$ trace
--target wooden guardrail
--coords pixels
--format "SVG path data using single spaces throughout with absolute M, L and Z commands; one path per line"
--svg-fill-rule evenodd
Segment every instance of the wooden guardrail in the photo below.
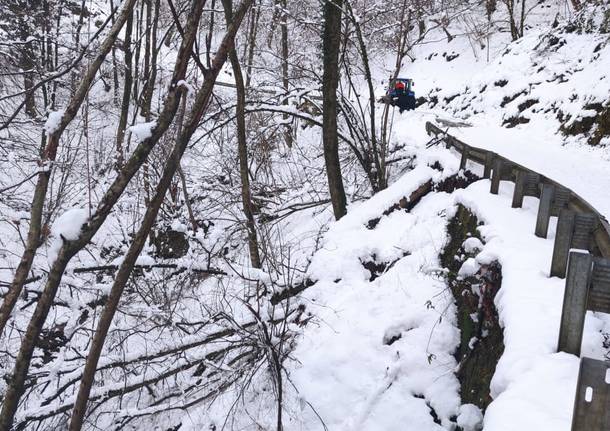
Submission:
M 555 194 L 568 194 L 567 203 L 564 207 L 574 212 L 583 214 L 588 213 L 594 215 L 598 223 L 593 230 L 594 243 L 590 245 L 595 250 L 589 250 L 606 258 L 610 258 L 610 226 L 604 215 L 600 213 L 589 203 L 573 191 L 552 179 L 491 151 L 469 145 L 450 135 L 432 123 L 426 122 L 426 130 L 429 135 L 435 136 L 444 142 L 448 148 L 452 148 L 460 152 L 461 156 L 460 168 L 465 168 L 467 161 L 472 161 L 484 166 L 484 177 L 488 179 L 495 169 L 499 168 L 492 178 L 492 193 L 497 193 L 497 187 L 500 180 L 518 181 L 518 176 L 526 173 L 525 177 L 535 177 L 539 180 L 535 196 L 540 198 L 545 188 L 549 191 L 553 190 Z M 546 232 L 539 231 L 536 235 L 546 237 Z M 559 215 L 551 208 L 550 215 L 555 216 Z M 517 195 L 517 201 L 513 200 L 513 207 L 520 202 Z M 516 191 L 522 193 L 520 189 Z
M 535 231 L 536 236 L 546 238 L 550 217 L 558 216 L 550 275 L 566 279 L 565 290 L 558 344 L 558 350 L 580 356 L 586 312 L 590 310 L 610 314 L 610 226 L 604 216 L 578 194 L 554 180 L 493 152 L 466 144 L 428 121 L 425 128 L 428 134 L 445 143 L 446 147 L 455 149 L 461 154 L 460 169 L 465 169 L 469 160 L 482 165 L 484 178 L 491 178 L 490 193 L 497 194 L 501 180 L 515 181 L 512 208 L 522 207 L 524 196 L 534 196 L 540 198 Z M 610 362 L 582 357 L 578 381 L 572 427 L 572 431 L 610 431 Z

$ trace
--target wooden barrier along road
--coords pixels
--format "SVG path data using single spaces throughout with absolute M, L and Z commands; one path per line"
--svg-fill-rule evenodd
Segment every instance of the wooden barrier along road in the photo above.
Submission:
M 512 204 L 513 209 L 522 206 L 524 196 L 532 196 L 540 198 L 535 231 L 536 236 L 547 238 L 550 216 L 558 217 L 550 273 L 551 277 L 565 278 L 565 290 L 557 350 L 580 356 L 586 314 L 588 310 L 610 314 L 610 227 L 606 218 L 590 204 L 569 188 L 543 175 L 491 151 L 471 146 L 450 135 L 434 124 L 426 122 L 427 134 L 435 137 L 437 143 L 444 142 L 447 148 L 460 152 L 460 169 L 466 169 L 468 161 L 483 165 L 483 177 L 491 179 L 490 193 L 498 194 L 500 181 L 507 180 L 515 182 Z M 573 414 L 572 431 L 610 431 L 610 362 L 582 357 L 581 362 Z

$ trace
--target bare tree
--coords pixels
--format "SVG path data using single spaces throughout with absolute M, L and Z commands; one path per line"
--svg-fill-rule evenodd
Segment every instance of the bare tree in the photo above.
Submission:
M 239 59 L 237 54 L 237 50 L 233 47 L 229 52 L 229 58 L 232 66 L 236 87 L 237 102 L 236 105 L 236 116 L 239 164 L 241 185 L 241 196 L 244 214 L 246 218 L 246 227 L 248 239 L 248 244 L 251 264 L 255 268 L 260 268 L 261 266 L 253 206 L 250 187 L 250 176 L 248 158 L 248 151 L 246 133 L 245 107 L 246 103 L 246 89 Z M 223 0 L 223 3 L 227 25 L 231 24 L 233 20 L 232 13 L 232 0 Z
M 9 382 L 0 416 L 0 430 L 10 429 L 20 399 L 24 391 L 24 384 L 37 341 L 56 294 L 64 272 L 69 262 L 80 250 L 86 246 L 104 222 L 131 179 L 146 160 L 150 152 L 169 127 L 177 111 L 180 99 L 180 90 L 177 84 L 184 79 L 189 58 L 195 38 L 194 32 L 184 39 L 179 50 L 169 92 L 166 97 L 163 109 L 150 133 L 150 136 L 143 140 L 134 151 L 115 180 L 108 188 L 97 209 L 86 224 L 82 226 L 79 236 L 76 240 L 64 240 L 51 267 L 46 283 L 27 328 L 17 356 L 15 366 Z M 126 19 L 136 0 L 128 0 L 112 32 L 115 38 Z M 59 140 L 59 134 L 51 142 L 56 143 L 50 149 L 47 159 L 54 160 Z M 48 175 L 44 187 L 38 188 L 34 199 L 44 199 L 44 193 L 48 180 Z M 66 119 L 75 114 L 70 107 L 62 117 L 63 128 L 67 125 Z M 102 52 L 109 53 L 113 40 L 107 40 L 107 44 L 104 44 Z M 89 89 L 88 84 L 78 88 L 82 89 L 82 101 Z M 18 285 L 20 291 L 26 278 L 25 274 Z M 105 56 L 100 55 L 95 58 L 101 63 Z M 26 275 L 33 258 L 34 249 L 27 268 Z

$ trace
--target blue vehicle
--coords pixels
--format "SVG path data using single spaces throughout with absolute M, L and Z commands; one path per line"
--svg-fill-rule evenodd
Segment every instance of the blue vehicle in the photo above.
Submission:
M 391 81 L 385 96 L 382 99 L 383 102 L 394 106 L 398 106 L 401 113 L 406 110 L 414 110 L 416 105 L 414 88 L 414 83 L 412 79 L 406 78 L 398 78 Z

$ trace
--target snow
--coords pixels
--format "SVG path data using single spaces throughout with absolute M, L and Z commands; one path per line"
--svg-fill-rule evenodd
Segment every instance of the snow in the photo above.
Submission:
M 386 430 L 408 422 L 414 429 L 439 430 L 445 429 L 434 422 L 429 409 L 434 409 L 444 426 L 449 426 L 451 417 L 457 414 L 459 407 L 458 383 L 452 371 L 457 366 L 452 353 L 460 339 L 454 323 L 454 305 L 442 279 L 428 269 L 438 267 L 437 256 L 446 239 L 444 215 L 437 214 L 450 203 L 449 196 L 443 194 L 421 200 L 413 212 L 395 211 L 382 218 L 373 231 L 363 225 L 373 215 L 377 215 L 433 177 L 443 175 L 423 163 L 386 190 L 357 206 L 350 208 L 349 214 L 333 225 L 325 236 L 323 247 L 313 256 L 309 274 L 321 280 L 305 292 L 302 300 L 316 317 L 316 325 L 308 328 L 299 340 L 294 356 L 298 358 L 298 364 L 291 372 L 291 379 L 301 397 L 314 408 L 303 411 L 300 426 L 291 429 L 315 429 L 319 423 L 318 414 L 330 430 Z M 393 265 L 373 281 L 369 281 L 370 274 L 360 263 L 374 255 L 381 261 L 396 261 Z M 457 161 L 450 165 L 456 171 Z
M 462 265 L 458 273 L 458 277 L 465 278 L 473 275 L 477 273 L 480 268 L 480 264 L 473 258 L 468 258 Z
M 179 80 L 176 84 L 176 85 L 179 89 L 181 87 L 187 90 L 187 94 L 189 95 L 193 95 L 197 93 L 196 92 L 193 86 L 185 80 Z
M 147 271 L 140 289 L 127 289 L 99 366 L 136 359 L 204 340 L 219 327 L 214 312 L 228 310 L 236 321 L 253 318 L 240 302 L 250 285 L 265 286 L 271 293 L 307 279 L 315 284 L 289 302 L 305 308 L 308 324 L 289 323 L 291 342 L 285 364 L 285 431 L 385 431 L 394 429 L 488 431 L 569 431 L 580 358 L 556 350 L 565 281 L 548 276 L 557 219 L 552 219 L 547 240 L 533 236 L 538 200 L 527 196 L 521 209 L 511 209 L 513 183 L 502 181 L 499 196 L 489 195 L 489 181 L 483 180 L 455 193 L 430 193 L 409 212 L 400 209 L 382 214 L 428 181 L 438 181 L 458 172 L 459 155 L 440 146 L 426 149 L 425 121 L 460 120 L 472 127 L 451 127 L 448 131 L 471 145 L 492 150 L 570 187 L 608 217 L 610 213 L 608 136 L 595 149 L 584 144 L 586 137 L 561 135 L 556 110 L 570 117 L 565 126 L 596 113 L 589 104 L 607 102 L 610 83 L 605 77 L 610 63 L 610 44 L 595 51 L 601 38 L 590 34 L 560 34 L 560 46 L 548 45 L 552 31 L 533 25 L 519 42 L 506 46 L 506 33 L 487 41 L 490 57 L 466 36 L 439 42 L 432 37 L 411 52 L 418 59 L 402 71 L 417 82 L 417 96 L 437 95 L 439 102 L 402 115 L 392 114 L 391 146 L 400 156 L 415 162 L 390 164 L 390 187 L 365 200 L 368 191 L 362 172 L 349 163 L 343 165 L 350 212 L 336 224 L 327 204 L 259 226 L 268 251 L 281 244 L 278 254 L 290 255 L 290 275 L 285 279 L 272 268 L 254 269 L 247 264 L 247 243 L 239 236 L 240 204 L 233 181 L 229 187 L 215 179 L 220 173 L 232 179 L 236 154 L 229 135 L 193 146 L 183 161 L 197 217 L 210 223 L 209 229 L 192 232 L 184 214 L 172 213 L 162 226 L 188 234 L 192 246 L 187 257 L 171 260 L 181 276 L 174 287 L 160 268 Z M 455 352 L 460 340 L 455 304 L 437 257 L 447 242 L 446 226 L 459 204 L 469 207 L 482 223 L 476 235 L 465 240 L 459 278 L 471 277 L 483 266 L 498 260 L 502 267 L 502 285 L 495 302 L 506 345 L 491 382 L 493 400 L 484 414 L 476 405 L 462 404 Z M 62 325 L 70 343 L 40 369 L 42 391 L 33 390 L 18 415 L 46 413 L 74 399 L 74 386 L 58 399 L 40 408 L 39 401 L 70 380 L 78 382 L 97 310 L 88 306 L 110 291 L 111 275 L 74 273 L 71 269 L 121 263 L 141 214 L 141 179 L 136 179 L 94 241 L 72 263 L 62 281 L 52 323 Z M 150 388 L 157 398 L 174 388 L 181 395 L 157 405 L 147 389 L 100 408 L 98 428 L 111 428 L 110 419 L 156 412 L 156 416 L 131 422 L 137 429 L 176 427 L 167 417 L 178 418 L 184 430 L 220 429 L 229 416 L 233 429 L 274 429 L 273 391 L 264 365 L 240 394 L 241 386 L 186 411 L 175 407 L 202 394 L 190 370 Z M 291 204 L 326 199 L 318 130 L 298 127 L 294 148 L 270 151 L 274 184 L 289 190 L 264 200 L 263 215 Z M 230 371 L 231 355 L 219 361 L 208 360 L 209 351 L 236 340 L 222 340 L 163 359 L 129 366 L 125 375 L 114 371 L 102 372 L 94 394 L 135 384 L 194 358 L 212 369 Z M 75 240 L 88 219 L 77 190 L 90 186 L 71 177 L 71 192 L 62 197 L 46 251 L 49 262 L 54 262 L 64 240 Z M 1 239 L 2 279 L 8 281 L 19 256 L 19 238 L 30 215 L 25 205 L 8 211 L 0 201 L 1 219 L 9 220 L 11 240 Z M 602 359 L 608 355 L 606 334 L 610 333 L 609 316 L 589 312 L 585 323 L 582 355 Z M 91 115 L 96 170 L 114 148 L 101 144 L 116 135 L 98 108 L 99 98 L 92 98 Z M 278 107 L 273 99 L 261 98 L 260 107 L 279 111 L 264 127 L 286 123 L 280 112 L 300 113 L 306 119 L 319 121 L 319 117 L 298 111 L 298 96 L 291 96 L 290 105 Z M 393 67 L 393 54 L 387 71 L 375 50 L 370 51 L 376 82 L 383 82 Z M 129 129 L 140 143 L 150 137 L 157 123 L 141 121 Z M 212 265 L 228 273 L 222 277 L 190 277 L 190 269 L 205 269 Z M 136 262 L 139 266 L 161 263 L 149 243 Z M 64 111 L 51 112 L 43 129 L 49 134 L 57 131 Z M 91 194 L 96 201 L 114 172 L 94 180 Z M 253 145 L 253 187 L 261 187 L 257 147 Z M 16 314 L 13 328 L 25 327 L 32 305 Z M 217 87 L 219 106 L 234 99 L 234 90 Z M 191 334 L 178 324 L 212 320 Z M 262 299 L 262 315 L 277 317 L 282 313 Z M 510 129 L 501 125 L 516 115 L 530 121 Z M 198 77 L 176 83 L 191 94 Z M 307 82 L 295 95 L 318 92 L 317 86 Z M 163 49 L 162 63 L 174 61 L 175 49 Z M 42 263 L 35 262 L 32 274 L 39 275 L 46 265 L 43 246 Z M 229 64 L 222 67 L 222 80 L 233 82 Z M 6 352 L 18 346 L 19 331 L 14 331 Z M 279 95 L 283 90 L 271 82 L 268 75 L 263 84 Z M 249 135 L 256 146 L 258 127 L 254 120 Z M 468 341 L 471 348 L 487 335 L 486 331 Z M 11 165 L 19 162 L 22 154 L 5 155 Z M 78 179 L 84 171 L 82 160 L 72 174 Z M 523 109 L 523 104 L 535 98 L 539 102 Z M 170 76 L 161 68 L 160 82 Z M 202 135 L 212 122 L 202 122 Z M 380 219 L 374 228 L 367 226 L 373 219 Z M 253 90 L 261 84 L 253 75 Z M 91 315 L 82 323 L 83 309 Z M 51 169 L 50 162 L 36 169 Z M 460 56 L 449 62 L 447 54 Z M 437 161 L 444 169 L 431 168 Z M 112 104 L 112 90 L 106 96 Z
M 480 409 L 476 406 L 472 404 L 465 404 L 460 407 L 460 413 L 457 419 L 457 424 L 465 431 L 478 431 L 482 429 L 483 415 Z
M 51 236 L 53 238 L 49 247 L 48 256 L 49 263 L 52 263 L 56 260 L 58 253 L 64 241 L 72 241 L 78 239 L 83 225 L 87 224 L 89 217 L 89 212 L 82 208 L 71 208 L 58 217 L 54 222 L 51 229 Z
M 483 244 L 478 238 L 474 237 L 469 237 L 471 238 L 466 239 L 463 244 L 463 247 L 466 253 L 471 253 L 481 251 L 483 248 Z
M 156 121 L 138 123 L 132 126 L 128 129 L 136 138 L 138 142 L 142 142 L 151 137 L 152 136 L 152 132 L 157 125 Z
M 489 194 L 490 180 L 482 180 L 452 194 L 440 193 L 428 195 L 409 213 L 399 210 L 382 217 L 374 229 L 368 229 L 365 224 L 425 182 L 457 171 L 458 155 L 443 149 L 413 150 L 419 163 L 386 190 L 361 203 L 352 205 L 347 216 L 331 225 L 310 265 L 309 276 L 318 282 L 306 291 L 301 299 L 314 314 L 317 324 L 305 330 L 294 354 L 299 364 L 290 373 L 300 396 L 315 408 L 315 413 L 306 411 L 298 429 L 311 429 L 320 416 L 331 430 L 385 430 L 397 423 L 411 423 L 414 429 L 430 430 L 442 429 L 430 421 L 430 405 L 446 427 L 451 416 L 457 416 L 457 423 L 466 430 L 505 431 L 519 429 L 566 431 L 570 429 L 579 359 L 566 353 L 556 353 L 565 281 L 549 276 L 556 221 L 552 219 L 547 240 L 534 236 L 538 199 L 526 196 L 522 209 L 511 208 L 514 183 L 502 181 L 498 195 Z M 481 266 L 497 260 L 502 265 L 502 286 L 495 300 L 504 336 L 505 350 L 496 368 L 491 385 L 492 401 L 484 417 L 475 405 L 460 405 L 457 381 L 451 372 L 456 366 L 452 353 L 458 342 L 454 319 L 454 304 L 434 269 L 438 267 L 437 256 L 446 239 L 445 225 L 459 203 L 474 212 L 482 223 L 478 230 L 483 241 L 471 236 L 464 243 L 465 252 L 475 255 L 466 259 L 459 272 L 460 278 L 474 275 Z M 582 352 L 584 356 L 603 359 L 606 353 L 602 333 L 610 331 L 610 319 L 605 315 L 588 312 L 585 324 Z M 520 154 L 529 161 L 541 161 L 534 169 L 554 155 L 567 162 L 569 156 L 549 144 L 543 156 L 541 147 L 509 146 L 499 130 L 489 147 L 509 157 Z M 371 260 L 393 264 L 374 280 L 361 263 Z M 585 169 L 570 169 L 558 163 L 556 179 L 562 182 L 573 175 L 595 175 Z M 449 167 L 442 173 L 429 169 L 428 162 L 434 159 L 441 159 Z M 425 114 L 413 114 L 415 122 L 429 117 Z M 594 204 L 608 205 L 601 195 Z M 539 147 L 540 158 L 531 157 Z M 441 381 L 443 392 L 435 387 Z
M 54 237 L 62 237 L 68 240 L 76 240 L 80 233 L 82 227 L 88 220 L 88 210 L 81 208 L 72 208 L 65 212 L 54 221 L 51 232 Z
M 506 129 L 499 126 L 483 123 L 471 128 L 451 129 L 451 133 L 470 145 L 490 150 L 559 182 L 572 190 L 591 204 L 603 215 L 610 218 L 610 201 L 607 197 L 607 192 L 610 188 L 610 154 L 585 146 L 564 146 L 562 140 L 547 124 L 519 129 Z M 493 135 L 493 139 L 488 138 Z
M 60 110 L 54 111 L 49 112 L 47 119 L 44 125 L 44 129 L 47 135 L 51 135 L 56 132 L 59 128 L 61 124 L 62 118 L 65 112 L 64 110 Z

